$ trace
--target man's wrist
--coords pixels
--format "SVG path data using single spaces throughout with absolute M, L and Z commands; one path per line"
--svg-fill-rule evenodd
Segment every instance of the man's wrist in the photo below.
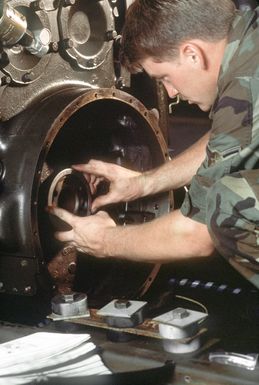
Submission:
M 103 256 L 106 257 L 114 257 L 116 258 L 121 257 L 121 245 L 122 239 L 123 237 L 119 234 L 121 229 L 119 225 L 115 227 L 111 228 L 105 230 L 103 237 Z
M 152 179 L 149 172 L 143 172 L 139 177 L 139 190 L 140 194 L 139 197 L 144 197 L 152 194 Z

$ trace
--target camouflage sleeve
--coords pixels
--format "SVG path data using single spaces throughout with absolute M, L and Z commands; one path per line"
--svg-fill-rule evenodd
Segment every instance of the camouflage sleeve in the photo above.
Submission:
M 216 247 L 220 254 L 226 258 L 230 264 L 255 286 L 259 289 L 259 169 L 238 172 L 224 177 L 214 184 L 209 191 L 207 201 L 207 223 L 210 234 Z
M 211 112 L 212 124 L 211 136 L 207 148 L 207 156 L 192 180 L 189 191 L 186 196 L 181 208 L 181 212 L 185 215 L 201 223 L 206 223 L 206 205 L 208 190 L 214 183 L 224 176 L 241 170 L 259 168 L 259 79 L 255 77 L 251 78 L 242 77 L 236 78 L 228 84 L 224 84 L 224 90 L 216 101 Z

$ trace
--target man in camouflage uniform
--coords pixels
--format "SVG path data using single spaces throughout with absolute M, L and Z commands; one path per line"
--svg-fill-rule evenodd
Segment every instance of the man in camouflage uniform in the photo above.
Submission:
M 122 62 L 131 72 L 144 71 L 163 83 L 170 97 L 178 96 L 183 99 L 196 104 L 204 111 L 211 110 L 212 130 L 184 153 L 157 169 L 141 174 L 113 165 L 94 160 L 85 165 L 78 165 L 77 169 L 98 178 L 103 177 L 110 181 L 110 190 L 108 194 L 97 198 L 93 204 L 94 210 L 111 202 L 126 201 L 189 184 L 190 188 L 180 209 L 144 225 L 117 227 L 108 215 L 101 211 L 91 217 L 79 218 L 58 208 L 53 211 L 72 226 L 74 230 L 56 235 L 61 240 L 69 242 L 85 252 L 100 257 L 110 256 L 143 261 L 164 261 L 210 255 L 215 248 L 238 270 L 259 289 L 259 174 L 257 170 L 259 163 L 259 43 L 258 9 L 241 13 L 235 9 L 232 0 L 135 0 L 129 9 L 122 37 Z
M 218 93 L 217 98 L 211 110 L 212 128 L 207 150 L 207 157 L 193 178 L 189 193 L 181 209 L 183 214 L 191 217 L 208 225 L 211 236 L 217 249 L 228 259 L 230 263 L 259 288 L 259 151 L 259 53 L 258 44 L 259 38 L 257 13 L 250 11 L 241 15 L 237 14 L 233 22 L 228 36 L 228 42 L 223 59 L 218 81 Z

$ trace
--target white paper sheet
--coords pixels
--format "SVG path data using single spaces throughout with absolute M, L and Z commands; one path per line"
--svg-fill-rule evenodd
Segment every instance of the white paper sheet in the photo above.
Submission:
M 89 341 L 90 337 L 88 334 L 76 334 L 54 333 L 39 332 L 0 345 L 0 385 L 16 385 L 25 384 L 38 378 L 55 377 L 70 377 L 105 374 L 110 373 L 109 369 L 104 365 L 100 356 L 96 351 L 96 347 L 93 343 Z

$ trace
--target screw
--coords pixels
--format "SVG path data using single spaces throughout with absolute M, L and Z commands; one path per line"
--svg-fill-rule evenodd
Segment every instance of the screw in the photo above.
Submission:
M 75 251 L 75 247 L 73 246 L 66 246 L 68 247 L 64 247 L 62 250 L 62 255 L 65 256 Z
M 52 52 L 58 52 L 59 48 L 58 42 L 50 42 L 49 47 L 49 51 Z
M 32 81 L 32 78 L 30 73 L 26 73 L 22 76 L 22 80 L 24 83 L 28 83 L 28 82 Z
M 98 77 L 94 74 L 93 74 L 90 81 L 91 81 L 92 85 L 93 84 L 97 83 L 98 79 Z
M 33 2 L 30 5 L 35 11 L 44 10 L 44 1 L 42 0 L 37 0 Z
M 67 49 L 72 48 L 74 47 L 74 43 L 72 39 L 67 38 L 68 39 L 64 39 L 62 42 L 64 48 Z
M 76 0 L 64 0 L 63 6 L 66 7 L 66 6 L 70 6 L 75 5 Z
M 189 376 L 185 376 L 184 379 L 185 383 L 186 383 L 190 384 L 192 381 L 191 377 Z
M 183 319 L 188 317 L 189 316 L 189 312 L 186 309 L 182 308 L 177 308 L 172 311 L 172 315 L 174 319 Z
M 64 302 L 69 303 L 70 303 L 74 301 L 74 294 L 62 294 L 62 296 L 61 296 L 64 301 Z
M 0 82 L 0 86 L 7 85 L 9 85 L 11 82 L 11 77 L 9 76 L 3 76 L 2 78 L 1 76 Z
M 116 81 L 116 84 L 117 88 L 122 89 L 125 87 L 125 81 L 123 77 L 119 77 Z
M 68 267 L 68 272 L 71 274 L 75 274 L 76 270 L 76 263 L 75 262 L 71 262 Z
M 110 41 L 115 39 L 117 36 L 117 32 L 114 30 L 108 30 L 105 35 L 106 39 L 106 41 Z
M 116 300 L 114 303 L 115 308 L 118 309 L 128 309 L 126 308 L 130 307 L 131 304 L 129 300 Z
M 21 266 L 24 267 L 28 266 L 28 261 L 24 260 L 21 261 Z

